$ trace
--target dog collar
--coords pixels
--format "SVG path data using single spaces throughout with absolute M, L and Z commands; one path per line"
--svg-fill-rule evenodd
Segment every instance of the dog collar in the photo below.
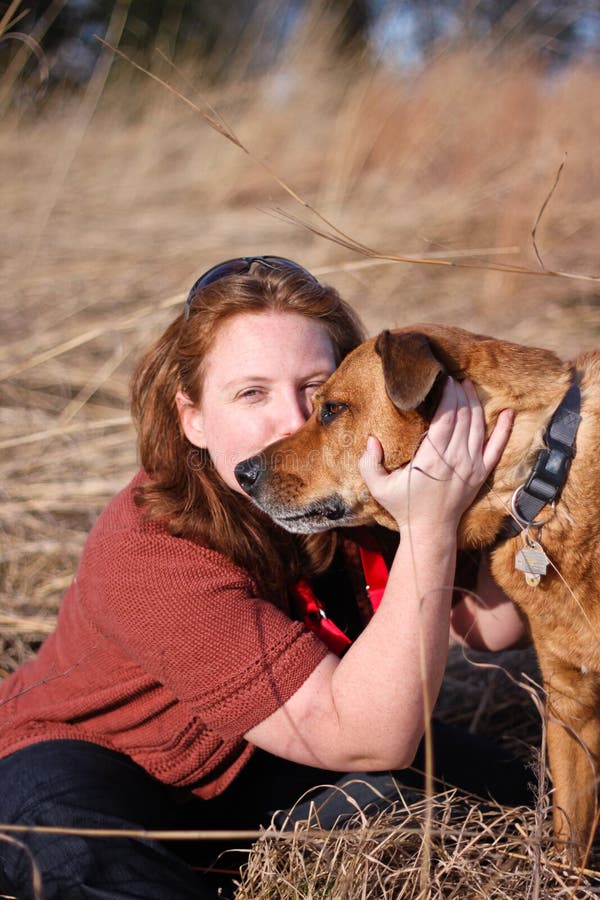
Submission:
M 564 486 L 575 451 L 575 440 L 580 420 L 580 388 L 575 382 L 566 393 L 551 420 L 544 437 L 545 446 L 538 454 L 533 469 L 526 482 L 514 492 L 512 500 L 512 515 L 505 518 L 499 539 L 516 536 L 525 528 L 537 525 L 536 518 L 545 505 L 556 503 Z

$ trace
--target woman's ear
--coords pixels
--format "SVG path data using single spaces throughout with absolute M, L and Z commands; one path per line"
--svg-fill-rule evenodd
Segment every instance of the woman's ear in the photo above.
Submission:
M 205 448 L 206 446 L 202 413 L 193 403 L 186 393 L 180 390 L 176 395 L 176 401 L 179 419 L 183 431 L 190 443 L 199 448 Z

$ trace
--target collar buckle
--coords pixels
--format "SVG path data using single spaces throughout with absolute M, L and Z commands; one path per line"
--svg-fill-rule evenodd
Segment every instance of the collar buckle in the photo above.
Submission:
M 572 459 L 575 453 L 575 440 L 580 419 L 580 392 L 577 384 L 573 384 L 559 405 L 553 416 L 545 436 L 545 447 L 539 451 L 535 463 L 527 481 L 516 489 L 511 500 L 512 517 L 507 517 L 499 538 L 516 536 L 523 527 L 539 526 L 541 523 L 535 519 L 545 505 L 554 505 L 559 497 L 567 478 Z

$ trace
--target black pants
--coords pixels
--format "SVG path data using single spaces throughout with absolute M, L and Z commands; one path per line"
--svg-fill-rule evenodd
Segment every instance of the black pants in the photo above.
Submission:
M 0 823 L 122 830 L 243 829 L 267 825 L 278 809 L 277 823 L 281 828 L 307 818 L 310 802 L 317 808 L 321 827 L 328 828 L 357 811 L 350 798 L 363 809 L 379 810 L 398 800 L 398 783 L 406 786 L 408 792 L 421 786 L 422 777 L 413 772 L 340 774 L 295 764 L 259 751 L 229 789 L 215 800 L 203 801 L 156 781 L 125 756 L 85 742 L 59 740 L 36 744 L 0 761 Z M 216 897 L 216 883 L 193 869 L 213 859 L 225 846 L 133 839 L 27 833 L 16 836 L 19 843 L 0 841 L 0 887 L 22 900 L 32 899 L 32 859 L 41 873 L 44 900 L 72 900 L 76 898 L 166 900 Z M 438 722 L 433 729 L 436 776 L 465 790 L 510 805 L 530 802 L 530 773 L 495 744 Z M 229 862 L 232 868 L 244 861 L 239 854 Z M 422 758 L 417 757 L 414 766 L 423 768 Z M 307 790 L 310 796 L 295 804 Z M 227 853 L 221 865 L 227 866 Z

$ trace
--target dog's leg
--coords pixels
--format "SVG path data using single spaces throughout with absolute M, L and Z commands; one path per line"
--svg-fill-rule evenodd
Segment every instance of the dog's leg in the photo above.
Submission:
M 549 764 L 554 787 L 553 802 L 553 816 L 554 834 L 563 848 L 572 847 L 571 858 L 573 862 L 581 862 L 596 821 L 598 805 L 598 765 L 600 758 L 600 684 L 594 674 L 585 674 L 551 655 L 546 655 L 541 652 L 540 663 L 548 695 L 548 724 L 547 731 Z

